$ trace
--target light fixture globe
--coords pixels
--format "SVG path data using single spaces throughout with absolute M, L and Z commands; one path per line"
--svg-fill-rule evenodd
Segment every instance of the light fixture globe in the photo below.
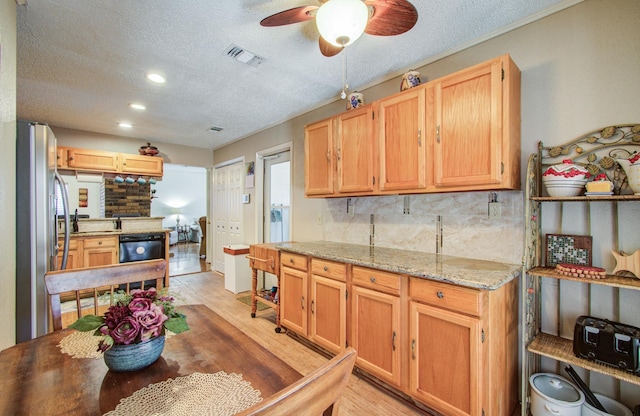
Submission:
M 328 42 L 336 46 L 345 46 L 349 45 L 359 38 L 364 31 L 368 21 L 369 14 L 367 6 L 360 0 L 329 0 L 318 9 L 315 17 L 317 26 L 321 36 Z

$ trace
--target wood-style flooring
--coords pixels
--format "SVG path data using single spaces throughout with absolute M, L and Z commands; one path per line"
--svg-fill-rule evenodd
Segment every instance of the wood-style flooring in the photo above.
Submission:
M 169 271 L 169 276 L 175 276 L 212 270 L 211 269 L 211 265 L 203 258 L 199 257 L 200 244 L 192 242 L 181 242 L 170 246 Z

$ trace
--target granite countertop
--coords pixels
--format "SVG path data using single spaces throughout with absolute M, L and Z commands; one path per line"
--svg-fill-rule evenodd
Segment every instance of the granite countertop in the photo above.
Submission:
M 281 250 L 315 257 L 345 263 L 435 280 L 478 289 L 494 290 L 521 275 L 521 265 L 479 260 L 406 250 L 322 241 L 314 242 L 282 243 L 276 247 Z

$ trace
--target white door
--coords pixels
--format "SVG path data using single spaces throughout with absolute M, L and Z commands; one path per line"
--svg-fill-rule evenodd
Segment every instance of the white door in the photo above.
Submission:
M 277 242 L 290 241 L 291 195 L 291 173 L 290 150 L 280 152 L 263 157 L 264 165 L 264 185 L 263 189 L 264 203 L 263 211 L 264 213 L 263 230 L 264 242 Z
M 243 206 L 242 202 L 243 180 L 243 168 L 242 163 L 237 163 L 227 166 L 228 171 L 227 178 L 227 203 L 228 233 L 227 244 L 243 244 L 243 232 L 242 228 L 243 218 Z
M 215 182 L 214 209 L 215 227 L 213 260 L 214 270 L 219 272 L 224 273 L 224 257 L 223 248 L 227 240 L 228 217 L 227 208 L 227 182 L 228 168 L 225 166 L 215 170 Z

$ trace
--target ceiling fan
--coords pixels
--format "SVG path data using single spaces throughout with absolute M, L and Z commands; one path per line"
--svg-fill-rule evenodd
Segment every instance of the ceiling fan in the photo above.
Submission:
M 263 19 L 260 24 L 266 27 L 280 26 L 307 21 L 315 18 L 321 35 L 319 39 L 319 47 L 322 54 L 328 57 L 333 56 L 342 51 L 344 47 L 352 43 L 363 33 L 380 36 L 389 36 L 401 34 L 410 30 L 417 23 L 418 13 L 414 6 L 407 0 L 319 0 L 320 6 L 300 6 L 274 14 Z

